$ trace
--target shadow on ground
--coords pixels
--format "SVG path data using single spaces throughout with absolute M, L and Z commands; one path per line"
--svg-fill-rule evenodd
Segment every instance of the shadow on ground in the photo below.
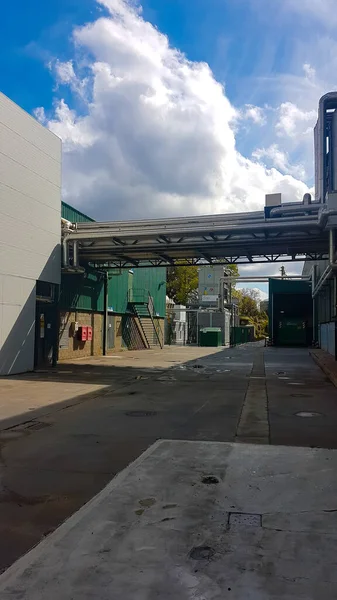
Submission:
M 252 344 L 198 356 L 198 348 L 188 352 L 173 348 L 163 354 L 152 352 L 145 356 L 100 359 L 89 364 L 74 363 L 59 365 L 56 371 L 16 377 L 6 381 L 54 383 L 72 384 L 80 381 L 105 385 L 103 389 L 21 415 L 14 426 L 3 428 L 0 434 L 1 461 L 0 466 L 0 569 L 4 569 L 93 496 L 117 473 L 137 457 L 157 439 L 170 439 L 230 442 L 235 441 L 244 411 L 251 390 L 262 390 L 261 398 L 267 398 L 268 428 L 267 443 L 295 446 L 337 447 L 337 392 L 313 362 L 307 350 L 290 350 L 264 349 L 261 344 Z M 255 412 L 251 419 L 260 419 L 259 394 L 255 395 Z M 301 412 L 318 413 L 318 416 L 297 416 Z M 110 362 L 131 361 L 120 366 Z

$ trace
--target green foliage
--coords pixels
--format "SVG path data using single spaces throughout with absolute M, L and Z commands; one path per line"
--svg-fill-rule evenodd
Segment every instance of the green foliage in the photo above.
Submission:
M 198 288 L 198 268 L 194 266 L 174 266 L 167 269 L 167 295 L 177 304 L 181 304 L 186 305 L 190 294 Z
M 226 265 L 226 267 L 225 268 L 227 273 L 231 276 L 239 277 L 239 270 L 237 265 L 235 264 L 231 265 Z M 234 283 L 231 284 L 234 285 Z
M 235 296 L 238 300 L 239 314 L 240 318 L 244 317 L 248 324 L 254 325 L 257 339 L 261 339 L 267 335 L 268 321 L 268 315 L 264 312 L 260 312 L 258 303 L 260 299 L 257 290 L 243 289 L 241 290 L 235 290 Z
M 177 266 L 167 268 L 167 295 L 177 304 L 181 304 L 186 305 L 194 295 L 197 303 L 198 275 L 198 266 L 185 266 L 175 265 Z M 226 265 L 226 272 L 230 275 L 239 277 L 238 265 Z M 233 289 L 235 285 L 233 281 L 232 285 Z

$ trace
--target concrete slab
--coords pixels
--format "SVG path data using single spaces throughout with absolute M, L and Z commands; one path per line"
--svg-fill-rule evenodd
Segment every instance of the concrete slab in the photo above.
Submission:
M 335 548 L 337 541 L 336 501 L 337 495 L 337 451 L 318 449 L 210 442 L 159 441 L 109 483 L 105 489 L 0 577 L 0 600 L 121 600 L 146 600 L 157 598 L 164 600 L 222 600 L 227 597 L 236 600 L 331 600 L 337 597 L 337 576 Z

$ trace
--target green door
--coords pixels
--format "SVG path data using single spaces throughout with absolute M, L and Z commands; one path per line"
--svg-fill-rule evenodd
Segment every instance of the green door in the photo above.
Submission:
M 301 319 L 290 319 L 284 318 L 279 321 L 277 340 L 277 344 L 285 346 L 290 345 L 298 346 L 302 345 L 306 345 L 307 336 L 306 327 L 306 323 Z

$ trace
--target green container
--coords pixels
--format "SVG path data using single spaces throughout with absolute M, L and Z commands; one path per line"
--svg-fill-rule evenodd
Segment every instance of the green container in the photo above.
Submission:
M 305 346 L 307 342 L 307 334 L 306 323 L 301 319 L 290 319 L 284 318 L 279 321 L 278 328 L 278 344 L 284 346 L 292 346 L 290 345 L 299 346 Z
M 221 328 L 205 328 L 200 330 L 199 337 L 199 345 L 203 347 L 217 347 L 222 345 L 222 333 Z
M 251 325 L 247 325 L 249 326 L 244 326 L 232 327 L 231 334 L 231 345 L 237 345 L 244 344 L 249 342 L 253 342 L 255 338 L 255 328 Z

